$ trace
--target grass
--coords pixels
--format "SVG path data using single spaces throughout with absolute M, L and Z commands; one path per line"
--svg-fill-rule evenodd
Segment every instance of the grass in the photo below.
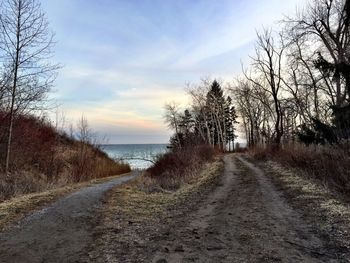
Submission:
M 89 260 L 99 262 L 105 262 L 112 257 L 116 257 L 110 253 L 118 253 L 118 258 L 122 263 L 124 254 L 127 259 L 133 258 L 134 262 L 137 262 L 137 257 L 153 246 L 151 241 L 157 234 L 159 222 L 163 225 L 171 222 L 173 214 L 183 215 L 185 207 L 187 212 L 190 212 L 189 201 L 195 196 L 199 198 L 216 185 L 223 169 L 223 161 L 219 158 L 214 161 L 203 165 L 202 168 L 194 179 L 181 184 L 180 188 L 170 191 L 165 189 L 151 192 L 144 188 L 144 180 L 148 180 L 148 176 L 144 175 L 123 186 L 116 188 L 109 192 L 106 198 L 106 203 L 101 212 L 101 221 L 95 229 L 96 233 L 94 245 L 90 249 Z M 130 248 L 130 244 L 133 244 L 133 249 Z
M 0 125 L 0 202 L 27 194 L 43 192 L 77 183 L 124 173 L 130 172 L 130 168 L 127 164 L 116 162 L 110 158 L 97 146 L 93 142 L 93 135 L 87 135 L 83 142 L 73 138 L 61 131 L 57 130 L 48 119 L 30 115 L 18 114 L 14 123 L 10 159 L 10 175 L 6 174 L 4 169 L 7 152 L 6 149 L 6 143 L 7 127 Z M 6 112 L 0 110 L 0 120 L 5 121 L 8 116 Z
M 303 214 L 313 225 L 317 225 L 319 230 L 320 228 L 323 235 L 327 237 L 331 246 L 343 248 L 345 252 L 350 250 L 350 208 L 347 200 L 343 198 L 343 196 L 329 190 L 329 188 L 319 183 L 319 180 L 305 177 L 298 169 L 289 168 L 274 161 L 268 161 L 263 166 L 266 173 L 272 180 L 277 187 L 282 191 L 289 201 L 292 206 L 298 210 L 302 210 Z M 341 255 L 342 251 L 339 252 Z
M 62 170 L 56 175 L 51 177 L 34 167 L 28 167 L 15 171 L 8 177 L 3 174 L 0 174 L 0 202 L 8 200 L 12 198 L 33 193 L 37 193 L 51 191 L 54 189 L 72 185 L 77 183 L 86 182 L 99 178 L 102 178 L 125 173 L 130 172 L 130 165 L 115 162 L 102 152 L 95 152 L 96 150 L 90 146 L 86 151 L 83 162 L 77 158 L 79 151 L 73 146 L 64 146 L 64 150 L 58 151 L 56 158 L 56 162 L 60 162 L 64 163 Z
M 143 188 L 150 192 L 157 191 L 173 191 L 178 189 L 198 176 L 204 164 L 212 161 L 215 155 L 214 149 L 212 147 L 205 145 L 200 146 L 195 146 L 178 149 L 172 151 L 158 157 L 155 164 L 146 171 L 143 181 Z
M 258 160 L 266 161 L 273 160 L 289 168 L 292 168 L 299 171 L 304 177 L 318 180 L 320 184 L 325 185 L 335 191 L 350 197 L 350 156 L 348 148 L 344 148 L 332 146 L 317 146 L 313 145 L 308 147 L 296 144 L 297 145 L 289 145 L 285 146 L 281 149 L 276 151 L 269 149 L 256 148 L 250 151 L 251 156 Z
M 92 180 L 88 182 L 80 183 L 67 186 L 43 192 L 30 194 L 19 197 L 13 198 L 4 202 L 0 203 L 0 228 L 1 230 L 15 222 L 19 221 L 27 215 L 34 211 L 45 207 L 59 199 L 73 192 L 85 187 L 95 184 L 99 184 L 124 175 L 126 174 L 116 176 L 97 179 Z
M 159 212 L 172 208 L 178 203 L 180 203 L 187 199 L 189 196 L 200 192 L 203 187 L 209 186 L 217 177 L 219 175 L 222 168 L 222 162 L 218 160 L 212 163 L 206 164 L 202 167 L 202 172 L 199 172 L 195 180 L 189 181 L 176 190 L 172 191 L 164 190 L 163 191 L 151 192 L 144 188 L 145 181 L 148 181 L 147 176 L 143 176 L 124 186 L 116 188 L 112 193 L 110 197 L 111 203 L 115 202 L 113 206 L 118 207 L 123 214 L 127 217 L 134 218 L 148 218 L 151 216 L 159 214 Z

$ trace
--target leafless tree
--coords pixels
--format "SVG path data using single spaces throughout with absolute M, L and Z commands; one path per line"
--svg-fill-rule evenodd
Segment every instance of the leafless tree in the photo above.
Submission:
M 208 117 L 212 115 L 209 113 L 211 109 L 207 107 L 206 102 L 206 97 L 210 89 L 211 81 L 207 78 L 201 80 L 201 83 L 198 85 L 191 85 L 193 86 L 188 85 L 186 91 L 190 96 L 192 100 L 191 104 L 192 106 L 192 110 L 195 114 L 197 116 L 196 121 L 196 126 L 203 140 L 207 142 L 209 145 L 213 146 L 214 143 L 210 132 L 209 123 L 210 121 Z
M 42 102 L 53 84 L 58 66 L 50 64 L 49 60 L 52 54 L 53 40 L 53 33 L 49 31 L 48 22 L 45 15 L 42 10 L 41 6 L 37 0 L 2 0 L 0 5 L 0 55 L 3 61 L 3 68 L 10 69 L 9 81 L 7 84 L 9 95 L 9 114 L 6 157 L 5 166 L 6 174 L 9 174 L 10 168 L 10 162 L 12 135 L 13 126 L 16 114 L 20 111 L 28 110 L 33 111 L 41 107 L 40 102 Z
M 271 142 L 272 132 L 271 126 L 274 122 L 273 105 L 271 95 L 266 91 L 256 87 L 254 83 L 246 79 L 237 79 L 230 88 L 231 91 L 235 100 L 237 110 L 242 120 L 243 127 L 246 135 L 248 146 L 252 147 L 258 144 L 263 145 Z
M 257 33 L 258 38 L 256 48 L 256 53 L 254 57 L 252 57 L 252 65 L 254 76 L 249 75 L 245 73 L 246 78 L 253 83 L 255 87 L 263 92 L 262 94 L 266 92 L 270 94 L 273 100 L 275 118 L 274 131 L 274 143 L 276 147 L 279 147 L 283 133 L 283 116 L 281 108 L 281 101 L 280 96 L 282 89 L 282 66 L 283 55 L 285 48 L 282 35 L 279 35 L 279 42 L 276 43 L 271 31 L 272 30 L 265 30 L 261 33 Z
M 349 31 L 350 21 L 349 12 L 350 5 L 348 0 L 313 0 L 306 9 L 298 13 L 296 17 L 289 17 L 284 22 L 289 26 L 290 30 L 295 37 L 304 41 L 311 41 L 319 57 L 331 62 L 335 67 L 337 71 L 341 71 L 344 66 L 350 64 L 349 58 L 350 46 L 350 29 Z M 332 98 L 333 102 L 335 106 L 341 106 L 350 94 L 350 76 L 341 77 L 340 74 L 335 74 L 332 82 L 327 82 L 329 94 Z M 324 77 L 328 77 L 326 73 Z
M 168 103 L 164 106 L 165 112 L 164 119 L 169 128 L 174 130 L 177 137 L 178 141 L 180 141 L 179 136 L 180 127 L 179 126 L 180 122 L 179 105 L 174 102 L 170 103 Z

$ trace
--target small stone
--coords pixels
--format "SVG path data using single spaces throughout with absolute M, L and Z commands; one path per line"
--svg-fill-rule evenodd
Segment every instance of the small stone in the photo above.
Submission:
M 174 248 L 176 249 L 173 251 L 178 252 L 184 252 L 184 249 L 182 245 L 180 245 Z
M 167 263 L 167 260 L 165 259 L 160 259 L 155 262 L 157 263 Z
M 207 249 L 208 251 L 221 250 L 223 249 L 223 247 L 219 245 L 214 245 L 216 246 L 211 246 L 207 247 Z

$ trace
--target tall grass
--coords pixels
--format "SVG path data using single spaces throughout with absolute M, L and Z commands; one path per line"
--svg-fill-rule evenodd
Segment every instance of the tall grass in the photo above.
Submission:
M 15 170 L 8 178 L 5 174 L 0 174 L 0 202 L 14 197 L 26 194 L 40 192 L 81 182 L 130 172 L 130 166 L 127 164 L 116 162 L 106 156 L 102 153 L 96 153 L 96 149 L 89 146 L 84 161 L 83 167 L 80 162 L 79 153 L 74 147 L 70 146 L 69 147 L 65 146 L 57 154 L 51 163 L 52 169 L 56 169 L 53 177 L 51 173 L 47 173 L 43 170 L 38 169 L 38 167 L 27 165 L 26 168 Z
M 336 147 L 334 146 L 324 146 L 316 145 L 306 146 L 298 144 L 293 145 L 288 145 L 279 150 L 266 149 L 262 148 L 253 148 L 250 152 L 254 158 L 261 160 L 273 160 L 278 162 L 285 166 L 298 169 L 302 175 L 319 180 L 324 184 L 331 188 L 350 196 L 350 159 L 349 148 L 344 144 Z
M 31 193 L 44 191 L 55 188 L 79 182 L 125 173 L 130 171 L 129 165 L 113 161 L 103 152 L 94 146 L 89 144 L 77 141 L 64 134 L 58 132 L 47 120 L 38 118 L 34 116 L 29 116 L 19 115 L 16 120 L 13 132 L 13 139 L 11 155 L 11 172 L 10 176 L 5 175 L 0 161 L 0 202 L 13 197 Z M 0 126 L 0 160 L 4 160 L 6 153 L 6 126 Z M 4 113 L 0 112 L 0 120 L 5 119 Z
M 194 180 L 199 173 L 205 163 L 212 161 L 215 153 L 213 148 L 209 146 L 204 145 L 202 146 L 198 146 L 186 147 L 181 149 L 177 149 L 165 154 L 159 156 L 155 164 L 146 171 L 143 179 L 145 187 L 151 191 L 160 189 L 167 190 L 176 190 L 184 184 Z

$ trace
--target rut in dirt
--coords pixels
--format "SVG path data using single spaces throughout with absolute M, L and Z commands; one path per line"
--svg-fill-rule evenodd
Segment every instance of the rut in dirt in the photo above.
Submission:
M 112 188 L 127 182 L 136 177 L 140 173 L 135 171 L 130 175 L 114 179 L 108 182 L 87 187 L 76 192 L 56 202 L 50 206 L 27 217 L 16 226 L 0 234 L 0 262 L 7 263 L 55 262 L 79 262 L 80 258 L 86 253 L 86 247 L 93 241 L 92 230 L 98 217 L 96 212 L 102 204 L 105 193 Z
M 170 232 L 159 245 L 160 249 L 153 258 L 152 262 L 270 262 L 349 262 L 334 251 L 330 253 L 326 241 L 319 236 L 315 227 L 304 221 L 301 214 L 291 208 L 280 192 L 278 192 L 261 170 L 240 156 L 228 155 L 225 159 L 225 169 L 220 183 L 216 190 L 200 203 L 198 210 L 176 222 Z

